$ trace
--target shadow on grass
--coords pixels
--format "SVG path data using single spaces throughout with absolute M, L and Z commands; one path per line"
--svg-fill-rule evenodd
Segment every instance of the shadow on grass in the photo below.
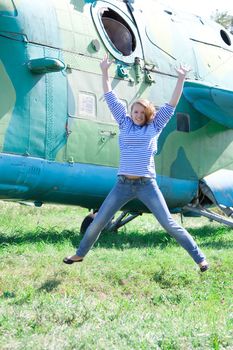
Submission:
M 74 239 L 81 236 L 77 235 L 77 232 L 75 231 L 66 230 L 60 231 L 56 228 L 51 228 L 48 230 L 42 229 L 44 228 L 39 228 L 38 230 L 32 231 L 17 232 L 17 230 L 11 235 L 0 232 L 0 245 L 19 244 L 44 242 L 45 243 L 52 243 L 56 244 L 58 243 L 62 243 L 68 240 L 69 239 L 73 240 Z
M 124 249 L 125 247 L 129 248 L 142 247 L 160 246 L 160 248 L 167 246 L 169 244 L 176 244 L 175 240 L 171 237 L 163 230 L 152 231 L 145 232 L 133 231 L 124 232 L 124 230 L 119 230 L 118 233 L 108 232 L 102 232 L 98 241 L 98 245 L 105 248 Z M 64 230 L 59 232 L 58 228 L 47 230 L 40 228 L 35 231 L 21 232 L 15 232 L 14 235 L 5 234 L 0 231 L 0 245 L 3 247 L 9 245 L 34 244 L 38 243 L 53 244 L 61 244 L 68 241 L 71 241 L 74 247 L 78 246 L 82 238 L 82 236 L 75 231 Z M 188 229 L 192 236 L 200 242 L 201 246 L 219 249 L 224 248 L 228 249 L 233 247 L 233 231 L 231 228 L 223 226 L 216 227 L 206 226 L 199 228 L 192 228 Z M 225 236 L 232 231 L 232 240 L 225 239 Z
M 47 292 L 47 293 L 51 292 L 55 289 L 61 284 L 61 280 L 54 279 L 50 279 L 46 281 L 40 286 L 42 287 L 38 288 L 38 292 Z

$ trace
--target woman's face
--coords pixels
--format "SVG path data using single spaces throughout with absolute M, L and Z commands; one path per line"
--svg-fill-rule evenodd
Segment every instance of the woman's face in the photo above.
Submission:
M 132 119 L 135 125 L 142 126 L 146 123 L 145 109 L 141 104 L 135 103 L 133 106 L 131 114 Z

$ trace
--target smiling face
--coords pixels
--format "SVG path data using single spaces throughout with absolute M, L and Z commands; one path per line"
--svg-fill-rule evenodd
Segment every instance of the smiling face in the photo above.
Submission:
M 138 99 L 132 104 L 131 109 L 131 117 L 135 125 L 142 126 L 146 124 L 148 124 L 152 122 L 155 116 L 155 108 L 153 104 L 149 101 L 145 99 Z
M 146 123 L 145 107 L 138 103 L 135 103 L 132 108 L 131 112 L 131 116 L 133 121 L 135 125 L 142 126 Z

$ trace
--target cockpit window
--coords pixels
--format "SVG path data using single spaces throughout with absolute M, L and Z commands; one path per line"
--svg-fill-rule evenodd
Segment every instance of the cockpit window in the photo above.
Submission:
M 125 20 L 118 14 L 114 11 L 108 8 L 106 8 L 101 10 L 101 19 L 105 30 L 111 42 L 116 48 L 118 50 L 124 55 L 122 56 L 130 56 L 135 49 L 136 45 L 136 40 L 133 33 L 131 29 Z

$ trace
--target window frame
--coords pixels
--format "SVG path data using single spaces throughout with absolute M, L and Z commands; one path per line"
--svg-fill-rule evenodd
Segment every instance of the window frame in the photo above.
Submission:
M 134 63 L 136 57 L 143 59 L 142 49 L 141 44 L 140 38 L 136 27 L 134 23 L 132 18 L 131 18 L 124 12 L 118 7 L 109 3 L 103 1 L 99 1 L 91 6 L 91 12 L 94 23 L 99 34 L 103 42 L 107 49 L 111 54 L 115 58 L 126 63 Z M 130 30 L 134 36 L 135 42 L 135 49 L 129 56 L 124 56 L 114 45 L 111 41 L 104 27 L 101 14 L 103 9 L 108 9 L 113 11 L 119 16 L 126 22 L 130 29 Z

